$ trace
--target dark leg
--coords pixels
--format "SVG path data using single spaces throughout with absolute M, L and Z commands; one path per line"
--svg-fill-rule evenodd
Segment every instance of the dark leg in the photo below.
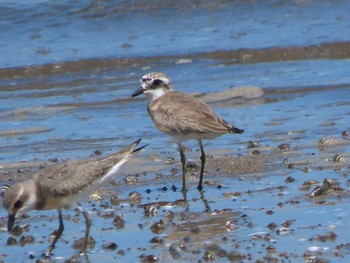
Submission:
M 86 228 L 85 232 L 83 248 L 80 252 L 80 254 L 86 254 L 86 251 L 88 240 L 91 224 L 91 221 L 89 217 L 87 212 L 85 211 L 84 210 L 79 202 L 77 202 L 79 210 L 80 210 L 85 219 L 86 223 Z
M 56 243 L 61 236 L 64 230 L 64 226 L 63 221 L 61 209 L 59 209 L 61 208 L 57 209 L 59 222 L 59 227 L 55 232 L 55 237 L 48 250 L 45 257 L 50 258 L 52 250 L 54 249 Z
M 200 155 L 201 162 L 200 179 L 199 178 L 198 190 L 201 191 L 202 191 L 203 188 L 202 185 L 204 171 L 206 160 L 206 156 L 204 152 L 203 145 L 201 140 L 198 140 L 200 146 L 201 152 L 201 157 Z
M 182 192 L 187 192 L 186 185 L 186 177 L 185 179 L 186 171 L 186 159 L 185 155 L 183 151 L 183 147 L 179 142 L 178 145 L 180 153 L 181 160 L 182 166 L 182 175 L 183 179 L 182 184 Z

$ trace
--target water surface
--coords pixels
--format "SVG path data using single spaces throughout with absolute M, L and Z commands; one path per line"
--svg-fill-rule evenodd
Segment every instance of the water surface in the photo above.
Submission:
M 37 171 L 40 164 L 51 165 L 54 158 L 62 161 L 93 156 L 97 149 L 105 156 L 140 137 L 150 146 L 122 170 L 114 185 L 99 193 L 102 199 L 82 203 L 94 221 L 91 234 L 96 243 L 87 256 L 92 263 L 103 257 L 105 262 L 139 261 L 152 254 L 160 262 L 172 260 L 183 261 L 211 260 L 225 262 L 238 254 L 243 262 L 272 259 L 287 262 L 321 260 L 332 262 L 349 261 L 349 179 L 349 139 L 341 133 L 349 130 L 350 78 L 348 1 L 311 1 L 230 1 L 201 1 L 132 1 L 59 1 L 1 1 L 0 8 L 0 151 L 1 180 L 3 184 L 27 178 Z M 188 206 L 171 204 L 184 198 L 179 190 L 181 183 L 179 155 L 174 142 L 154 127 L 147 113 L 145 98 L 130 98 L 131 93 L 139 87 L 139 78 L 149 71 L 163 71 L 171 78 L 176 89 L 187 93 L 206 94 L 211 98 L 210 106 L 225 119 L 246 130 L 243 135 L 227 135 L 205 143 L 206 153 L 214 157 L 208 160 L 205 191 L 202 195 L 195 190 L 198 171 L 189 176 Z M 56 211 L 30 212 L 29 218 L 18 220 L 18 225 L 29 224 L 27 235 L 35 237 L 34 244 L 6 246 L 9 235 L 6 231 L 6 211 L 0 209 L 0 258 L 6 262 L 24 262 L 37 260 L 49 245 L 48 238 L 58 225 Z M 65 232 L 54 251 L 53 260 L 63 262 L 78 252 L 71 247 L 73 242 L 83 236 L 84 220 L 80 215 L 74 223 L 75 211 L 66 211 Z M 264 92 L 263 96 L 247 96 L 217 100 L 216 93 L 234 87 L 247 91 L 246 86 L 260 87 Z M 326 178 L 336 180 L 344 190 L 313 198 L 306 196 Z M 156 207 L 158 212 L 150 218 L 146 216 L 143 209 L 129 200 L 128 195 L 134 191 L 141 193 L 140 204 L 168 201 L 170 205 Z M 187 142 L 187 156 L 193 161 L 199 162 L 197 142 Z M 150 227 L 161 220 L 167 224 L 163 233 L 153 233 Z M 259 141 L 261 155 L 254 155 L 248 141 Z M 125 221 L 125 228 L 117 229 L 112 221 L 120 214 Z M 138 176 L 136 182 L 127 185 L 124 180 L 129 174 Z M 108 250 L 102 246 L 113 241 L 119 246 L 114 250 Z M 302 186 L 308 180 L 316 180 L 316 184 L 305 190 Z M 344 163 L 333 162 L 334 154 L 343 155 Z M 163 244 L 149 243 L 153 237 L 162 237 Z M 287 143 L 291 148 L 284 152 L 277 147 Z M 116 195 L 121 201 L 112 205 L 110 198 Z M 325 238 L 332 231 L 336 238 Z M 175 256 L 174 249 L 179 249 L 180 257 Z M 284 181 L 290 177 L 294 179 L 290 184 Z M 169 219 L 169 211 L 174 212 L 173 219 Z M 318 142 L 327 137 L 326 144 Z

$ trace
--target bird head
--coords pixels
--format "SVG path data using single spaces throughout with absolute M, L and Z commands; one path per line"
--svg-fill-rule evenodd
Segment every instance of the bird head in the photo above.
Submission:
M 136 90 L 131 96 L 131 97 L 135 97 L 141 95 L 141 94 L 145 94 L 147 98 L 151 101 L 158 98 L 168 91 L 172 89 L 171 82 L 169 78 L 163 73 L 159 72 L 153 72 L 145 75 L 140 79 L 141 87 Z
M 11 231 L 14 225 L 16 217 L 27 212 L 28 211 L 33 209 L 35 202 L 35 192 L 32 192 L 30 189 L 31 184 L 29 183 L 26 185 L 22 183 L 17 183 L 10 186 L 6 185 L 1 188 L 1 196 L 3 199 L 3 207 L 7 210 L 8 214 L 8 225 L 7 227 L 8 231 Z

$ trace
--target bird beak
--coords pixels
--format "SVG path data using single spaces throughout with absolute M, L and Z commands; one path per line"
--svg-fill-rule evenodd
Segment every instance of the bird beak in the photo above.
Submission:
M 14 225 L 15 221 L 15 215 L 13 215 L 9 214 L 8 219 L 8 224 L 7 228 L 9 232 L 11 231 Z
M 141 87 L 137 89 L 134 93 L 132 93 L 131 97 L 135 97 L 140 95 L 144 93 L 144 89 L 145 90 L 143 86 L 141 86 Z

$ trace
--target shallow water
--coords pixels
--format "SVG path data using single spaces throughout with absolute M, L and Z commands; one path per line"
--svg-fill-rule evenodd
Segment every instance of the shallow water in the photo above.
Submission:
M 129 163 L 116 179 L 117 184 L 100 193 L 103 200 L 86 202 L 84 206 L 91 216 L 93 223 L 91 234 L 97 244 L 89 251 L 88 258 L 93 263 L 102 257 L 106 262 L 139 261 L 141 255 L 154 255 L 160 261 L 216 260 L 224 262 L 231 258 L 212 244 L 227 252 L 242 253 L 242 261 L 247 262 L 277 258 L 282 262 L 322 259 L 332 262 L 345 262 L 350 260 L 349 240 L 349 138 L 341 135 L 343 131 L 349 131 L 350 79 L 348 1 L 313 1 L 266 1 L 259 3 L 240 1 L 225 2 L 165 1 L 154 2 L 94 1 L 62 1 L 58 4 L 51 1 L 2 1 L 0 5 L 0 46 L 2 57 L 0 64 L 0 174 L 3 184 L 29 177 L 44 163 L 49 165 L 54 157 L 60 161 L 90 157 L 98 149 L 104 155 L 114 152 L 140 136 L 149 147 Z M 145 98 L 130 98 L 131 93 L 139 86 L 138 78 L 150 71 L 162 71 L 172 78 L 175 89 L 194 94 L 207 94 L 211 100 L 210 105 L 225 119 L 246 130 L 244 134 L 233 136 L 227 135 L 205 143 L 206 153 L 215 157 L 208 160 L 205 191 L 202 197 L 195 189 L 198 177 L 189 175 L 188 205 L 159 206 L 157 215 L 146 217 L 143 209 L 128 201 L 129 192 L 136 191 L 142 194 L 141 204 L 165 201 L 172 202 L 182 199 L 179 155 L 174 142 L 155 129 L 147 113 Z M 19 225 L 29 224 L 29 232 L 35 239 L 34 244 L 6 246 L 9 235 L 6 231 L 6 211 L 0 209 L 0 258 L 6 262 L 36 261 L 49 245 L 48 236 L 58 225 L 55 211 L 31 212 L 29 218 L 18 220 Z M 73 222 L 75 211 L 67 211 L 66 229 L 54 252 L 53 259 L 62 262 L 78 252 L 71 247 L 72 243 L 83 236 L 84 226 L 83 218 L 79 215 L 77 223 Z M 305 181 L 316 180 L 320 186 L 325 178 L 336 180 L 344 190 L 315 198 L 307 197 L 316 185 L 306 190 L 300 189 Z M 246 96 L 218 101 L 216 93 L 232 87 L 239 87 Z M 199 162 L 196 142 L 187 142 L 188 158 Z M 248 96 L 246 86 L 262 87 L 264 96 Z M 150 227 L 161 220 L 166 222 L 164 233 L 154 234 Z M 259 157 L 252 154 L 247 141 L 257 141 L 261 144 Z M 124 217 L 125 227 L 117 230 L 112 221 L 117 214 Z M 136 183 L 125 185 L 124 179 L 128 174 L 139 175 Z M 101 247 L 108 242 L 115 242 L 119 247 L 113 251 Z M 109 198 L 115 194 L 123 200 L 112 206 Z M 163 244 L 150 244 L 150 240 L 158 235 L 163 239 Z M 323 240 L 320 236 L 333 231 L 337 238 Z M 335 154 L 343 155 L 344 163 L 332 162 Z M 185 247 L 179 250 L 180 258 L 172 249 L 180 243 Z M 280 151 L 279 144 L 290 144 L 290 150 Z M 175 212 L 173 221 L 167 217 L 169 211 Z M 233 221 L 232 230 L 226 227 L 227 221 Z M 296 179 L 291 184 L 284 181 L 289 177 Z M 276 229 L 267 228 L 270 223 L 276 223 Z M 318 142 L 323 138 L 330 138 L 324 143 Z M 175 161 L 168 163 L 168 157 L 173 157 Z M 172 168 L 179 170 L 172 176 Z

